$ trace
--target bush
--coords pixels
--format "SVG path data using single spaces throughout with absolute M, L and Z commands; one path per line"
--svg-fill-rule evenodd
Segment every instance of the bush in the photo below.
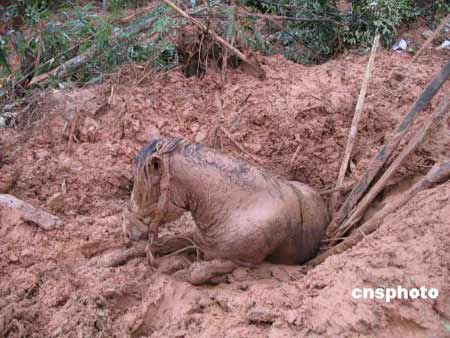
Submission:
M 275 3 L 268 0 L 247 0 L 246 4 L 271 13 L 289 18 L 283 24 L 283 30 L 277 25 L 268 24 L 268 35 L 271 41 L 261 41 L 256 31 L 250 40 L 255 45 L 267 50 L 281 52 L 290 60 L 302 63 L 319 63 L 324 61 L 344 47 L 366 47 L 371 45 L 376 34 L 381 34 L 381 41 L 386 46 L 390 46 L 398 28 L 404 23 L 420 14 L 417 5 L 411 0 L 360 0 L 352 1 L 352 10 L 347 13 L 340 13 L 335 0 L 283 0 Z M 432 4 L 434 10 L 438 9 L 442 13 L 445 0 L 438 0 Z M 270 47 L 278 44 L 281 48 L 276 49 Z
M 72 74 L 72 79 L 83 83 L 112 71 L 118 66 L 126 62 L 142 62 L 152 58 L 156 66 L 164 68 L 174 63 L 173 51 L 175 47 L 162 41 L 162 37 L 168 33 L 170 27 L 178 26 L 180 20 L 171 19 L 165 15 L 167 10 L 164 6 L 158 6 L 144 16 L 158 18 L 153 29 L 141 35 L 131 37 L 127 36 L 119 41 L 112 42 L 113 32 L 119 28 L 114 26 L 114 18 L 99 14 L 98 8 L 88 4 L 82 7 L 66 2 L 61 2 L 58 9 L 53 9 L 52 16 L 48 15 L 49 10 L 45 2 L 30 2 L 30 7 L 23 8 L 24 12 L 32 14 L 28 20 L 17 27 L 12 27 L 6 35 L 0 37 L 0 80 L 7 77 L 11 70 L 8 60 L 9 53 L 13 52 L 20 58 L 20 68 L 14 71 L 15 81 L 25 81 L 33 76 L 45 73 L 89 48 L 95 45 L 97 49 L 96 55 L 89 63 Z M 15 9 L 7 15 L 15 15 L 16 7 L 6 7 L 10 10 Z M 145 41 L 149 36 L 153 36 L 152 41 Z M 57 81 L 51 82 L 56 85 Z M 114 2 L 118 5 L 119 1 Z
M 283 24 L 283 28 L 281 31 L 278 25 L 268 23 L 268 32 L 271 37 L 270 45 L 278 45 L 280 48 L 273 48 L 272 51 L 280 51 L 289 59 L 296 62 L 305 63 L 316 63 L 324 61 L 335 52 L 338 45 L 340 28 L 342 24 L 342 19 L 337 8 L 336 1 L 332 0 L 284 0 L 274 3 L 264 0 L 248 0 L 246 4 L 267 12 L 288 18 Z M 253 42 L 260 46 L 266 46 L 256 33 Z
M 353 3 L 353 11 L 352 16 L 349 21 L 346 30 L 343 34 L 345 43 L 351 46 L 364 46 L 371 45 L 375 34 L 381 34 L 381 41 L 386 45 L 391 45 L 394 36 L 397 32 L 397 28 L 403 23 L 417 15 L 417 12 L 411 0 L 360 0 Z
M 420 11 L 420 15 L 424 17 L 432 26 L 436 27 L 447 14 L 450 13 L 450 1 L 446 0 L 415 0 L 415 5 Z

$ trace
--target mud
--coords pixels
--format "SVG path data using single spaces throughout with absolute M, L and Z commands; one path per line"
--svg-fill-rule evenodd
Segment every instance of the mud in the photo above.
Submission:
M 291 63 L 280 57 L 260 58 L 269 79 L 261 82 L 239 68 L 228 72 L 226 84 L 221 83 L 221 74 L 210 71 L 203 78 L 185 77 L 180 70 L 161 75 L 153 75 L 135 86 L 142 76 L 139 69 L 124 67 L 106 83 L 88 88 L 40 93 L 40 102 L 33 112 L 41 117 L 28 128 L 0 131 L 0 172 L 5 191 L 54 213 L 64 221 L 63 229 L 46 232 L 25 221 L 14 210 L 0 209 L 0 335 L 11 337 L 228 337 L 366 336 L 449 337 L 450 305 L 450 183 L 422 192 L 402 209 L 386 219 L 381 228 L 348 252 L 331 258 L 313 270 L 303 266 L 264 265 L 258 268 L 240 268 L 218 285 L 196 287 L 177 280 L 170 274 L 188 265 L 182 255 L 163 258 L 157 271 L 151 270 L 145 258 L 135 258 L 123 266 L 107 269 L 93 263 L 85 248 L 98 247 L 102 253 L 123 245 L 120 215 L 129 198 L 132 185 L 132 159 L 140 148 L 156 135 L 179 137 L 206 144 L 265 168 L 276 175 L 304 182 L 319 190 L 332 187 L 335 181 L 368 56 L 352 52 L 319 66 L 309 67 Z M 410 59 L 408 55 L 383 50 L 377 57 L 349 173 L 352 178 L 360 176 L 370 158 L 382 144 L 429 80 L 448 61 L 448 52 L 425 53 L 417 64 L 402 68 Z M 385 195 L 398 193 L 397 187 L 407 185 L 450 151 L 450 121 L 445 121 L 408 160 L 385 191 Z M 351 297 L 352 287 L 380 286 L 433 287 L 441 290 L 438 300 L 395 300 L 388 304 L 380 300 L 355 301 Z M 193 223 L 188 216 L 162 229 L 164 234 L 176 234 Z M 449 83 L 420 117 L 429 116 L 444 92 L 450 91 Z M 219 129 L 215 132 L 219 124 L 233 136 L 234 142 Z

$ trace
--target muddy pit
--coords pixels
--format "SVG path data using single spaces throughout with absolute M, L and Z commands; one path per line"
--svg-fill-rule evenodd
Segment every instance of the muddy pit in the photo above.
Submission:
M 319 66 L 308 67 L 292 63 L 281 57 L 260 58 L 269 78 L 261 82 L 239 68 L 229 71 L 224 84 L 220 74 L 210 70 L 203 78 L 185 77 L 180 70 L 150 77 L 136 86 L 140 73 L 128 65 L 103 84 L 87 88 L 37 93 L 36 120 L 29 128 L 0 130 L 1 182 L 4 186 L 17 177 L 10 193 L 58 216 L 65 222 L 62 229 L 46 232 L 22 220 L 19 214 L 7 208 L 0 209 L 0 334 L 9 337 L 238 337 L 362 336 L 373 337 L 450 337 L 450 182 L 420 193 L 402 209 L 386 218 L 380 229 L 347 252 L 330 258 L 314 269 L 301 266 L 264 265 L 256 269 L 240 268 L 219 285 L 194 286 L 174 279 L 172 273 L 186 266 L 186 260 L 179 256 L 162 258 L 158 269 L 153 272 L 145 258 L 137 258 L 120 267 L 106 268 L 97 265 L 88 248 L 101 254 L 123 243 L 119 216 L 127 202 L 132 184 L 132 158 L 153 135 L 176 136 L 203 143 L 263 167 L 277 175 L 305 182 L 320 190 L 334 186 L 368 55 L 349 53 Z M 377 57 L 349 174 L 350 179 L 357 178 L 430 79 L 448 61 L 448 52 L 424 55 L 418 63 L 402 68 L 411 57 L 383 50 Z M 449 120 L 436 129 L 409 159 L 390 183 L 385 195 L 408 184 L 450 152 Z M 441 293 L 437 300 L 354 300 L 351 296 L 352 287 L 398 286 L 410 287 L 436 287 Z M 187 216 L 163 229 L 164 234 L 176 234 L 193 224 Z M 418 120 L 430 115 L 442 95 L 450 90 L 448 83 Z M 223 126 L 244 149 L 244 154 L 221 130 L 214 132 L 217 125 Z

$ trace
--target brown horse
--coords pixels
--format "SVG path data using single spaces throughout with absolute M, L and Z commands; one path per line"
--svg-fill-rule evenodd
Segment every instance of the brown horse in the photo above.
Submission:
M 156 139 L 141 150 L 135 160 L 136 172 L 127 221 L 123 226 L 125 234 L 132 240 L 139 240 L 151 233 L 156 234 L 160 225 L 177 219 L 186 211 L 191 212 L 196 225 L 196 230 L 191 237 L 205 255 L 205 261 L 192 264 L 188 273 L 188 280 L 195 284 L 203 283 L 219 275 L 231 272 L 240 265 L 254 266 L 266 260 L 276 263 L 287 264 L 300 264 L 313 257 L 324 235 L 324 231 L 329 219 L 326 207 L 319 194 L 310 187 L 301 183 L 279 179 L 247 163 L 230 157 L 198 144 L 191 144 L 181 139 Z

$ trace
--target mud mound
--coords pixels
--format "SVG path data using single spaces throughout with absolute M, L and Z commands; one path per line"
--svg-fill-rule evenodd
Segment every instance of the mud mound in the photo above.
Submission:
M 126 66 L 107 83 L 93 87 L 41 94 L 44 101 L 35 108 L 42 119 L 27 129 L 1 131 L 0 136 L 0 178 L 13 177 L 15 181 L 4 185 L 12 194 L 59 215 L 66 222 L 63 229 L 46 233 L 25 222 L 11 210 L 0 209 L 0 333 L 9 337 L 123 337 L 130 333 L 135 336 L 240 337 L 255 336 L 286 337 L 307 335 L 446 336 L 444 325 L 450 318 L 448 287 L 450 238 L 448 229 L 450 185 L 446 184 L 421 194 L 400 211 L 386 220 L 382 228 L 346 254 L 331 258 L 310 272 L 306 268 L 265 265 L 256 269 L 238 269 L 223 283 L 217 286 L 194 287 L 174 280 L 170 273 L 185 265 L 179 256 L 170 257 L 156 273 L 150 269 L 145 259 L 135 259 L 118 268 L 101 268 L 82 248 L 106 245 L 104 251 L 122 243 L 119 214 L 127 202 L 132 184 L 132 160 L 139 148 L 155 135 L 178 136 L 204 143 L 261 166 L 279 175 L 308 183 L 319 189 L 331 187 L 335 181 L 367 58 L 352 53 L 319 66 L 307 67 L 291 63 L 280 57 L 261 59 L 269 79 L 260 82 L 240 68 L 229 72 L 224 85 L 220 75 L 210 71 L 201 79 L 185 76 L 179 71 L 150 76 L 135 87 L 143 75 Z M 447 60 L 446 54 L 430 56 L 421 64 L 411 65 L 407 70 L 400 68 L 410 57 L 382 51 L 377 58 L 351 167 L 351 177 L 358 176 L 429 80 Z M 436 301 L 395 301 L 389 304 L 373 301 L 352 301 L 351 288 L 394 284 L 410 287 L 423 285 L 438 288 L 442 293 Z M 450 124 L 447 120 L 411 157 L 390 185 L 405 181 L 425 172 L 436 160 L 449 153 Z M 188 217 L 163 229 L 167 233 L 175 233 L 192 224 Z M 428 117 L 438 100 L 434 100 L 420 118 Z M 218 128 L 219 124 L 231 134 L 233 141 Z M 442 92 L 450 90 L 448 83 Z
M 148 291 L 142 310 L 142 324 L 136 332 L 153 337 L 175 336 L 228 337 L 298 337 L 313 336 L 342 337 L 365 336 L 388 337 L 396 336 L 415 337 L 445 337 L 450 334 L 444 328 L 450 314 L 450 295 L 448 291 L 450 259 L 450 229 L 447 224 L 450 214 L 450 183 L 420 194 L 399 212 L 387 218 L 379 231 L 348 252 L 330 259 L 320 266 L 303 276 L 300 268 L 268 266 L 249 272 L 243 269 L 234 272 L 229 285 L 216 288 L 194 288 L 186 283 L 179 283 L 167 277 L 155 276 L 148 282 Z M 408 288 L 433 287 L 442 291 L 437 300 L 397 300 L 387 303 L 383 300 L 354 300 L 351 296 L 352 288 L 396 287 L 399 285 Z

